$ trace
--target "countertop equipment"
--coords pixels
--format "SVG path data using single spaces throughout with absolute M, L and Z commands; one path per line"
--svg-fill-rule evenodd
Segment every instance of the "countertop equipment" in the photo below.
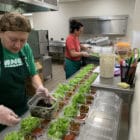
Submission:
M 34 56 L 35 60 L 39 61 L 42 65 L 42 73 L 43 71 L 42 75 L 44 76 L 42 76 L 45 81 L 48 77 L 49 76 L 53 77 L 52 76 L 52 63 L 51 56 L 48 56 L 49 43 L 48 36 L 48 30 L 32 30 L 30 34 L 29 35 L 28 41 L 27 41 L 32 49 Z
M 49 54 L 52 58 L 53 61 L 60 61 L 58 62 L 64 61 L 64 57 L 65 45 L 65 41 L 61 41 L 56 40 L 52 41 L 49 41 Z
M 85 41 L 87 43 L 93 45 L 102 46 L 109 45 L 110 44 L 110 40 L 108 36 L 104 37 L 97 37 L 91 38 Z

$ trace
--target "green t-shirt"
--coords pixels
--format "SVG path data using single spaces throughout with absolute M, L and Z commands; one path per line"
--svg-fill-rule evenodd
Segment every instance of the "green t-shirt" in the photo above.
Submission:
M 4 60 L 4 66 L 5 68 L 12 67 L 17 67 L 23 65 L 23 63 L 21 59 L 22 58 L 20 58 L 18 53 L 13 53 L 8 50 L 5 48 L 3 48 Z M 34 62 L 34 59 L 32 51 L 28 43 L 27 42 L 21 50 L 22 55 L 25 57 L 25 61 L 27 66 L 29 70 L 30 76 L 32 76 L 36 74 L 37 74 L 37 70 Z

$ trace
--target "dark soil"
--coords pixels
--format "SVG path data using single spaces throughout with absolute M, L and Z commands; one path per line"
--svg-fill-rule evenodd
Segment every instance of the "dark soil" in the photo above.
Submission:
M 37 106 L 50 107 L 52 107 L 52 104 L 50 103 L 46 103 L 46 101 L 42 99 L 37 102 Z

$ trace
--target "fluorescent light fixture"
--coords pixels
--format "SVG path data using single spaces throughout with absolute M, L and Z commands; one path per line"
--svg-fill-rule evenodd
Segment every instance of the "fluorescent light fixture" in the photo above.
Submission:
M 101 123 L 103 120 L 104 119 L 96 117 L 95 116 L 94 121 L 97 122 Z
M 27 16 L 32 16 L 32 13 L 25 13 L 22 15 Z
M 59 2 L 70 2 L 79 1 L 81 0 L 59 0 Z

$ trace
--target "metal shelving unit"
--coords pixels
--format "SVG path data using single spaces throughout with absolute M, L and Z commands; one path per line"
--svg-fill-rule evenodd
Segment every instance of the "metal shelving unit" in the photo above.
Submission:
M 64 55 L 65 47 L 65 43 L 62 41 L 50 41 L 49 44 L 49 54 L 52 58 L 53 61 L 61 61 L 59 62 L 64 61 Z

